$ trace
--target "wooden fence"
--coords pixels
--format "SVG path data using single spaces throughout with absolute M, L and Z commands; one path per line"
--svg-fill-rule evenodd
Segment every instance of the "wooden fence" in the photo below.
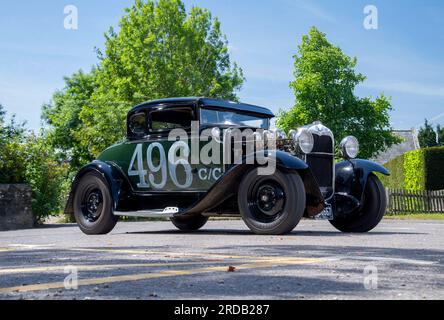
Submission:
M 388 212 L 393 214 L 400 213 L 444 213 L 444 190 L 438 191 L 417 191 L 413 190 L 391 189 L 387 189 L 388 203 Z

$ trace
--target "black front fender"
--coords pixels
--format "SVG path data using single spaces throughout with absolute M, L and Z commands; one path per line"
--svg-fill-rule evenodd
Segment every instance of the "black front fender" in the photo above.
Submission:
M 226 171 L 224 175 L 207 193 L 203 198 L 186 211 L 186 214 L 198 214 L 214 208 L 230 197 L 237 193 L 240 182 L 245 174 L 253 167 L 265 167 L 267 166 L 285 171 L 298 171 L 304 183 L 307 199 L 307 209 L 310 208 L 311 214 L 317 214 L 323 209 L 322 205 L 324 201 L 317 182 L 307 164 L 302 160 L 285 152 L 279 151 L 268 151 L 269 161 L 266 165 L 262 166 L 252 160 L 257 159 L 257 154 L 252 154 L 244 158 L 241 163 L 233 165 Z
M 90 172 L 96 172 L 102 175 L 108 184 L 113 203 L 113 209 L 117 209 L 122 184 L 124 181 L 124 179 L 119 171 L 112 165 L 102 161 L 96 160 L 81 168 L 72 182 L 71 189 L 65 209 L 65 214 L 73 214 L 73 206 L 74 194 L 76 190 L 78 184 L 82 177 L 86 174 Z
M 369 175 L 373 173 L 380 173 L 384 175 L 390 175 L 390 172 L 386 168 L 379 164 L 371 161 L 359 159 L 355 159 L 353 160 L 343 161 L 336 164 L 335 195 L 335 200 L 336 212 L 339 214 L 345 215 L 353 211 L 361 206 L 365 189 Z

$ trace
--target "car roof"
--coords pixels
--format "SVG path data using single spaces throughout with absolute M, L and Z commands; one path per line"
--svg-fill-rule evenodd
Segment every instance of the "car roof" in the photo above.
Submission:
M 248 112 L 263 115 L 271 118 L 275 116 L 268 108 L 258 106 L 249 104 L 235 102 L 223 100 L 201 97 L 180 97 L 178 98 L 172 98 L 160 99 L 147 102 L 138 105 L 131 109 L 129 113 L 133 113 L 139 111 L 139 110 L 166 104 L 196 103 L 201 107 L 215 107 L 223 109 Z

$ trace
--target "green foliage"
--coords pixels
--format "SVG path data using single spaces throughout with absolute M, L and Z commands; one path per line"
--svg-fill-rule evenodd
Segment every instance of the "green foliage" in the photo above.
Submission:
M 424 155 L 426 150 L 422 149 L 411 152 L 406 153 L 404 157 L 404 171 L 405 173 L 404 188 L 408 190 L 426 190 L 425 185 L 425 172 L 428 168 L 425 167 Z
M 433 147 L 409 152 L 394 159 L 384 165 L 388 169 L 391 171 L 391 176 L 388 177 L 382 176 L 381 179 L 384 185 L 389 188 L 413 190 L 444 190 L 444 170 L 442 169 L 444 166 L 444 147 Z
M 24 148 L 26 151 L 26 169 L 25 167 L 26 182 L 31 186 L 33 193 L 33 212 L 37 223 L 41 222 L 47 217 L 51 215 L 56 215 L 60 213 L 66 201 L 66 195 L 69 194 L 69 180 L 67 179 L 69 168 L 68 163 L 61 163 L 57 158 L 51 146 L 43 136 L 30 135 L 25 143 Z
M 187 13 L 183 3 L 179 0 L 141 1 L 137 0 L 121 19 L 118 31 L 111 29 L 105 34 L 106 40 L 104 52 L 98 51 L 100 62 L 96 69 L 89 74 L 78 73 L 65 79 L 66 85 L 65 89 L 55 93 L 51 104 L 44 107 L 44 117 L 55 131 L 50 134 L 55 146 L 62 149 L 71 156 L 75 166 L 98 154 L 110 145 L 124 138 L 126 114 L 132 106 L 145 101 L 159 98 L 183 96 L 205 96 L 236 100 L 236 93 L 241 87 L 244 80 L 242 70 L 230 61 L 227 41 L 220 28 L 220 22 L 204 9 L 194 7 Z
M 89 149 L 82 141 L 82 135 L 80 133 L 84 125 L 79 117 L 83 107 L 87 104 L 92 94 L 96 87 L 95 76 L 95 68 L 91 72 L 86 74 L 81 71 L 74 74 L 70 77 L 65 77 L 65 87 L 62 91 L 57 91 L 53 96 L 51 104 L 43 105 L 42 117 L 51 128 L 48 132 L 47 136 L 47 140 L 53 148 L 58 150 L 60 157 L 64 160 L 70 162 L 73 171 L 77 171 L 82 165 L 89 162 L 94 158 Z
M 425 121 L 424 127 L 421 127 L 418 134 L 418 139 L 421 147 L 424 148 L 433 147 L 438 145 L 437 141 L 437 137 L 435 132 L 432 126 L 429 124 L 427 118 Z
M 429 124 L 427 119 L 426 118 L 424 126 L 420 128 L 418 136 L 419 141 L 420 145 L 422 148 L 426 148 L 438 146 L 444 146 L 444 128 L 443 128 L 438 124 L 436 127 L 436 131 L 434 130 L 432 125 Z
M 437 130 L 436 128 L 438 135 L 438 143 L 439 141 L 438 145 L 440 146 L 444 146 L 444 128 L 443 128 L 439 125 L 437 125 Z
M 387 176 L 380 174 L 377 175 L 381 180 L 383 184 L 386 188 L 399 189 L 405 189 L 405 185 L 404 181 L 405 181 L 404 159 L 404 155 L 401 155 L 383 165 L 391 172 L 391 176 Z
M 432 148 L 426 149 L 425 156 L 425 167 L 427 168 L 425 176 L 426 183 L 426 187 L 429 190 L 444 190 L 444 147 L 436 147 Z
M 53 146 L 43 133 L 39 136 L 25 132 L 24 124 L 16 124 L 14 115 L 8 124 L 5 124 L 5 111 L 0 104 L 0 183 L 6 183 L 10 184 L 19 183 L 25 183 L 30 185 L 32 189 L 32 203 L 34 216 L 37 223 L 41 222 L 46 216 L 58 214 L 61 210 L 66 202 L 64 198 L 68 191 L 68 166 L 54 150 Z
M 330 128 L 339 140 L 348 135 L 353 135 L 357 137 L 361 145 L 360 157 L 369 158 L 393 144 L 401 142 L 399 138 L 393 135 L 389 120 L 389 113 L 392 109 L 390 99 L 381 94 L 374 102 L 369 98 L 359 98 L 354 95 L 355 87 L 366 79 L 363 75 L 355 71 L 357 60 L 344 54 L 340 48 L 329 43 L 325 34 L 312 27 L 307 35 L 303 36 L 302 41 L 298 48 L 298 55 L 294 55 L 295 79 L 289 86 L 294 90 L 296 101 L 295 106 L 287 111 L 280 111 L 277 121 L 277 126 L 286 131 L 290 130 L 315 121 L 321 121 Z
M 12 116 L 10 121 L 7 124 L 5 119 L 6 113 L 3 106 L 0 103 L 0 183 L 20 183 L 25 180 L 24 169 L 24 159 L 22 147 L 22 144 L 25 138 L 25 131 L 23 123 L 18 124 L 15 120 L 15 116 Z

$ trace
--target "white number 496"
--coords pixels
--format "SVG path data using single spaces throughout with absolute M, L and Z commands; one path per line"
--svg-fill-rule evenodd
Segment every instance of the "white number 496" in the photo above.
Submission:
M 175 186 L 182 189 L 190 187 L 193 181 L 191 165 L 188 160 L 190 153 L 190 149 L 187 143 L 180 141 L 176 141 L 170 148 L 168 154 L 168 164 L 164 147 L 159 143 L 153 143 L 148 146 L 146 153 L 146 155 L 148 170 L 144 169 L 143 152 L 143 144 L 137 144 L 128 169 L 128 176 L 138 176 L 140 181 L 136 184 L 140 188 L 146 188 L 163 189 L 167 183 L 168 173 Z M 185 173 L 185 182 L 181 184 L 178 180 L 177 175 L 177 166 L 182 166 Z M 156 166 L 153 162 L 153 151 L 157 148 L 160 154 L 159 158 L 159 162 Z M 160 172 L 160 179 L 156 181 L 154 174 Z M 177 156 L 178 150 L 181 156 Z

